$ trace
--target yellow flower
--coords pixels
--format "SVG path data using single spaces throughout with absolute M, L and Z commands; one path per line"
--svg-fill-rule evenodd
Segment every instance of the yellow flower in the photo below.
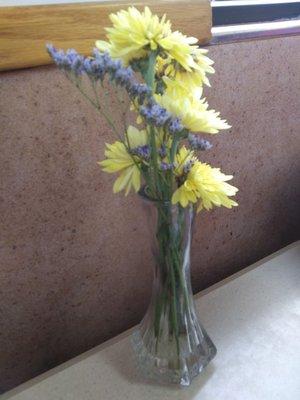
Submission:
M 156 67 L 157 74 L 162 77 L 167 87 L 173 89 L 178 90 L 177 95 L 180 96 L 188 96 L 192 95 L 197 97 L 201 97 L 203 84 L 210 86 L 210 84 L 206 74 L 215 72 L 212 66 L 211 66 L 214 62 L 203 54 L 207 54 L 207 50 L 197 48 L 193 50 L 192 56 L 196 64 L 196 68 L 194 68 L 190 71 L 188 71 L 175 65 L 170 58 L 164 59 L 158 56 Z
M 141 183 L 141 178 L 140 171 L 137 165 L 140 162 L 138 158 L 131 155 L 127 150 L 125 145 L 121 141 L 117 141 L 112 144 L 106 144 L 106 148 L 105 153 L 106 159 L 97 163 L 103 167 L 103 171 L 110 173 L 120 172 L 119 176 L 115 182 L 113 188 L 113 192 L 116 193 L 124 189 L 126 196 L 132 188 L 136 192 L 140 189 Z M 140 146 L 146 145 L 148 140 L 146 131 L 141 131 L 130 125 L 127 130 L 127 134 L 129 145 L 131 149 Z
M 213 110 L 208 110 L 208 103 L 203 99 L 199 99 L 196 97 L 178 97 L 176 90 L 169 89 L 162 95 L 154 95 L 157 102 L 171 113 L 181 119 L 183 126 L 193 132 L 201 132 L 214 134 L 219 132 L 219 130 L 231 128 L 226 121 L 219 117 L 220 113 Z
M 108 51 L 112 58 L 121 58 L 126 65 L 133 59 L 145 57 L 150 50 L 153 51 L 158 50 L 169 56 L 180 64 L 185 69 L 189 71 L 193 68 L 197 68 L 197 64 L 192 55 L 196 48 L 193 44 L 197 43 L 197 39 L 192 37 L 188 37 L 178 32 L 171 32 L 171 23 L 167 20 L 165 14 L 160 20 L 157 15 L 153 15 L 149 8 L 145 7 L 142 13 L 134 7 L 129 7 L 128 10 L 122 10 L 109 16 L 113 26 L 107 29 L 106 27 L 108 42 L 100 40 L 96 41 L 96 47 L 101 51 Z
M 211 74 L 215 72 L 214 68 L 212 66 L 214 63 L 210 58 L 205 55 L 209 51 L 206 49 L 195 48 L 193 55 L 195 61 L 197 65 L 197 67 L 191 74 L 187 74 L 186 78 L 183 79 L 188 80 L 186 81 L 190 80 L 197 84 L 201 82 L 201 86 L 203 84 L 210 86 L 209 80 L 208 79 L 206 75 L 207 73 L 211 73 Z
M 200 99 L 203 92 L 203 88 L 199 83 L 198 85 L 190 79 L 188 71 L 186 74 L 182 74 L 178 79 L 172 79 L 167 76 L 162 77 L 164 83 L 166 86 L 166 93 L 172 93 L 173 98 L 190 97 L 194 97 Z
M 196 161 L 188 173 L 185 181 L 174 193 L 172 197 L 172 204 L 180 203 L 182 207 L 186 207 L 190 202 L 195 203 L 199 201 L 198 212 L 203 208 L 210 210 L 214 206 L 224 206 L 228 208 L 239 205 L 236 202 L 229 198 L 229 196 L 234 196 L 238 190 L 237 188 L 225 182 L 233 178 L 231 175 L 226 175 L 221 172 L 219 168 L 212 168 L 210 165 Z
M 197 64 L 192 56 L 194 52 L 197 47 L 195 45 L 198 41 L 198 39 L 193 37 L 188 37 L 180 32 L 179 31 L 175 31 L 168 36 L 164 38 L 160 41 L 160 46 L 164 49 L 166 54 L 170 56 L 170 58 L 175 60 L 187 71 L 192 71 L 193 67 L 197 69 Z
M 133 58 L 140 58 L 147 55 L 147 49 L 156 50 L 160 44 L 161 40 L 171 34 L 171 22 L 166 20 L 165 14 L 160 20 L 157 15 L 153 15 L 147 6 L 142 13 L 134 7 L 129 7 L 128 10 L 122 10 L 116 13 L 110 15 L 110 19 L 114 26 L 106 29 L 109 42 L 101 41 L 100 40 L 96 42 L 96 46 L 102 51 L 108 51 L 113 58 L 121 58 L 127 65 Z

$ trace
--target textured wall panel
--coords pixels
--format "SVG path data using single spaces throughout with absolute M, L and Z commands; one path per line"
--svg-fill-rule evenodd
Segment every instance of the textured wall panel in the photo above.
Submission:
M 2 392 L 96 345 L 138 322 L 144 313 L 149 298 L 151 283 L 151 258 L 148 246 L 148 234 L 138 197 L 112 194 L 112 176 L 101 172 L 96 163 L 102 156 L 105 141 L 112 141 L 112 135 L 96 113 L 54 67 L 3 73 L 0 77 L 1 94 L 0 107 L 1 144 L 0 189 L 1 246 L 0 293 L 1 325 L 0 385 Z M 231 130 L 213 137 L 214 148 L 203 155 L 203 159 L 235 175 L 234 182 L 240 189 L 238 196 L 240 206 L 232 211 L 221 209 L 199 215 L 196 224 L 192 261 L 193 287 L 197 291 L 227 276 L 299 238 L 300 124 L 299 37 L 293 37 L 212 47 L 209 55 L 215 60 L 217 72 L 211 80 L 213 88 L 205 90 L 210 104 L 221 112 L 233 126 Z

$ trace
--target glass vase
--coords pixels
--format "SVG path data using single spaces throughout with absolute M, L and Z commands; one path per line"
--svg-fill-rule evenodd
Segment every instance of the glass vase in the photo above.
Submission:
M 195 310 L 190 277 L 190 251 L 194 210 L 192 205 L 184 208 L 179 205 L 173 205 L 169 202 L 163 202 L 151 200 L 143 192 L 139 194 L 143 199 L 144 207 L 147 213 L 153 238 L 153 244 L 152 249 L 155 261 L 152 297 L 147 311 L 143 319 L 134 332 L 132 338 L 133 347 L 136 355 L 140 370 L 146 378 L 162 383 L 173 383 L 188 387 L 194 377 L 198 375 L 216 354 L 216 348 L 198 320 Z

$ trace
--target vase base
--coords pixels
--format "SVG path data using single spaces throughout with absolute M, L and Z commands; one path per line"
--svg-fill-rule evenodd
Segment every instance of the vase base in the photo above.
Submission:
M 189 386 L 194 378 L 199 375 L 208 364 L 215 356 L 217 352 L 216 348 L 207 334 L 203 330 L 203 339 L 193 352 L 192 354 L 184 358 L 180 357 L 180 369 L 170 365 L 170 361 L 152 354 L 145 346 L 139 329 L 136 329 L 133 333 L 131 339 L 139 372 L 142 374 L 143 379 L 161 384 L 176 384 L 182 386 Z

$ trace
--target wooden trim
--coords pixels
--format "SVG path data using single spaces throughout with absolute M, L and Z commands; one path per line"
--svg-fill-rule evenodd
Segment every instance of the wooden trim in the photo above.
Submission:
M 152 0 L 144 2 L 139 0 L 132 3 L 121 1 L 94 3 L 82 3 L 36 6 L 0 7 L 0 70 L 8 70 L 50 64 L 51 60 L 45 50 L 45 44 L 50 42 L 57 46 L 65 49 L 74 48 L 85 55 L 90 54 L 96 39 L 104 38 L 104 27 L 111 25 L 108 17 L 110 13 L 132 5 L 142 8 L 146 5 L 150 6 L 152 11 L 160 15 L 165 13 L 172 22 L 173 30 L 178 29 L 187 35 L 197 37 L 200 43 L 207 43 L 211 36 L 211 8 L 209 0 L 166 0 L 160 1 Z

